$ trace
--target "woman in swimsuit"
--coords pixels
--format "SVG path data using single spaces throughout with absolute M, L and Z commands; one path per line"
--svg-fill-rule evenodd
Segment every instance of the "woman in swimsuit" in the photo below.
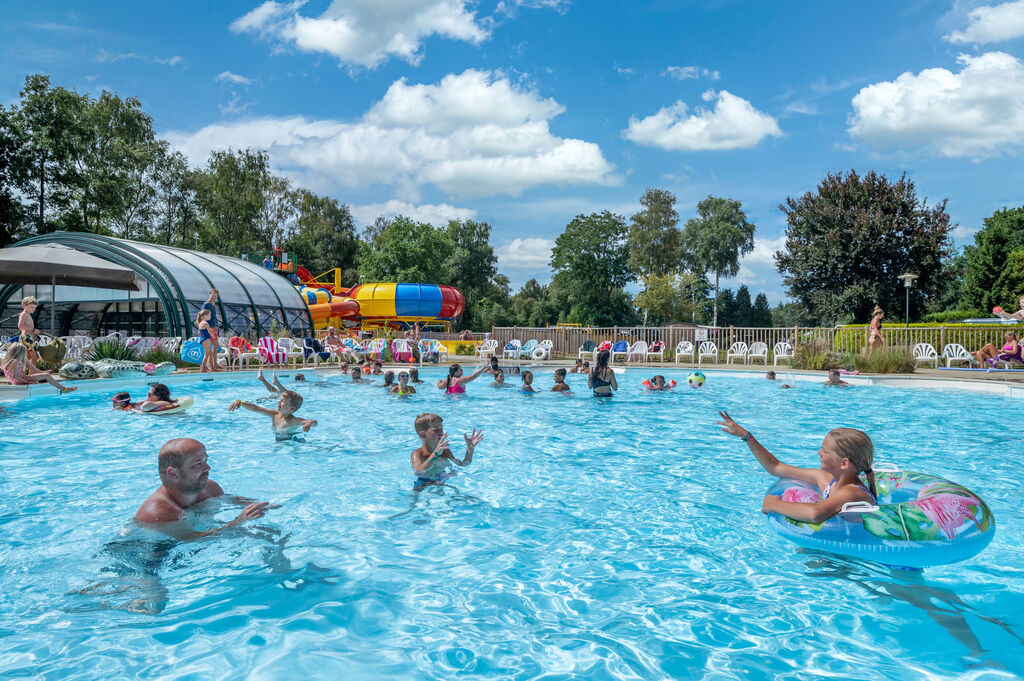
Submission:
M 409 373 L 405 371 L 398 372 L 398 382 L 391 387 L 390 394 L 406 395 L 415 394 L 417 389 L 409 385 Z
M 768 473 L 777 477 L 800 480 L 817 486 L 822 494 L 821 500 L 812 503 L 784 501 L 777 495 L 766 495 L 762 505 L 762 513 L 778 513 L 794 520 L 811 523 L 822 522 L 841 512 L 844 505 L 853 502 L 877 503 L 877 496 L 873 468 L 873 444 L 869 436 L 862 431 L 850 428 L 835 428 L 825 436 L 818 453 L 822 465 L 817 469 L 796 467 L 782 463 L 754 438 L 752 434 L 733 420 L 725 411 L 718 413 L 723 420 L 715 422 L 722 427 L 722 431 L 743 439 L 747 444 L 751 452 Z M 865 473 L 867 487 L 860 480 L 860 473 Z
M 460 364 L 456 363 L 450 366 L 447 378 L 437 381 L 437 388 L 451 394 L 458 394 L 465 393 L 465 384 L 474 380 L 486 370 L 486 365 L 482 365 L 473 373 L 468 376 L 464 376 L 463 370 Z
M 592 389 L 595 397 L 609 397 L 613 395 L 613 390 L 617 390 L 617 382 L 614 371 L 608 365 L 610 354 L 609 350 L 603 350 L 598 353 L 595 365 L 589 373 L 588 380 L 588 387 Z
M 66 387 L 46 372 L 42 371 L 28 359 L 28 348 L 20 342 L 7 344 L 5 357 L 0 365 L 4 375 L 11 384 L 18 385 L 26 385 L 34 383 L 46 382 L 55 387 L 63 394 L 78 389 L 74 387 Z
M 1001 349 L 997 348 L 994 344 L 988 343 L 979 350 L 973 353 L 979 364 L 984 368 L 987 364 L 992 367 L 996 367 L 996 361 L 1006 357 L 1006 361 L 1016 360 L 1021 362 L 1021 347 L 1015 333 L 1011 331 L 1007 331 L 1004 335 L 1004 344 Z
M 196 323 L 199 330 L 197 341 L 204 349 L 204 360 L 200 372 L 216 371 L 216 368 L 208 369 L 208 366 L 216 367 L 216 359 L 211 363 L 207 361 L 211 352 L 216 357 L 216 342 L 211 342 L 216 340 L 216 331 L 211 328 L 209 321 L 211 314 L 208 309 L 201 309 L 197 315 Z
M 884 317 L 884 312 L 880 307 L 876 305 L 873 312 L 873 316 L 869 326 L 869 334 L 868 345 L 871 352 L 880 349 L 884 346 L 885 341 L 881 331 L 881 322 Z

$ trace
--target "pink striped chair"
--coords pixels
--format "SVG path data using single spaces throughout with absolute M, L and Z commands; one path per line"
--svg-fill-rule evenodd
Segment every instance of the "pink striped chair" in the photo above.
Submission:
M 268 336 L 260 339 L 257 346 L 257 350 L 262 361 L 267 364 L 279 364 L 286 363 L 288 358 L 288 353 L 282 350 L 273 338 Z

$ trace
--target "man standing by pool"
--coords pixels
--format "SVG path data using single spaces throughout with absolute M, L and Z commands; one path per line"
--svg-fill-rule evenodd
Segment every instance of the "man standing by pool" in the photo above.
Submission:
M 207 310 L 211 313 L 208 322 L 209 326 L 213 333 L 213 337 L 203 342 L 204 353 L 203 360 L 201 367 L 202 372 L 209 371 L 214 372 L 219 371 L 217 360 L 217 351 L 218 345 L 216 333 L 217 333 L 217 317 L 216 304 L 219 294 L 217 289 L 211 287 L 208 300 L 201 305 L 200 310 Z
M 162 484 L 143 504 L 136 513 L 136 520 L 164 533 L 181 540 L 192 540 L 234 527 L 247 520 L 262 517 L 269 506 L 268 502 L 249 503 L 235 519 L 218 527 L 202 532 L 196 531 L 183 517 L 185 509 L 211 498 L 223 495 L 223 491 L 217 483 L 209 479 L 209 468 L 205 445 L 191 438 L 178 438 L 168 441 L 160 450 L 158 456 L 159 473 Z M 248 499 L 234 498 L 244 503 Z

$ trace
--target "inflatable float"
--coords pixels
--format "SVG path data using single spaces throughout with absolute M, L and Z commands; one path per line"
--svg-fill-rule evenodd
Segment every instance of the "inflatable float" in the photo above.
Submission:
M 802 547 L 821 550 L 898 567 L 918 569 L 966 560 L 980 553 L 990 543 L 995 531 L 995 519 L 986 503 L 965 487 L 939 477 L 880 465 L 875 468 L 878 505 L 859 502 L 844 505 L 842 512 L 822 523 L 805 523 L 774 513 L 768 515 L 768 523 L 777 533 Z M 814 485 L 791 479 L 779 479 L 766 493 L 780 495 L 784 501 L 812 503 L 821 499 L 820 491 Z
M 148 411 L 136 410 L 139 413 L 150 415 L 163 415 L 175 413 L 179 413 L 185 411 L 193 405 L 193 398 L 186 396 L 174 400 L 174 406 L 160 408 Z

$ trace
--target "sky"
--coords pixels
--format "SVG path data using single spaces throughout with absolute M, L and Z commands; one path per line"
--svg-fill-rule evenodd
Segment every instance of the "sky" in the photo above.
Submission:
M 965 244 L 994 210 L 1024 205 L 1024 2 L 931 1 L 787 2 L 648 0 L 327 0 L 148 3 L 76 2 L 17 3 L 7 0 L 0 25 L 0 103 L 15 104 L 27 73 L 48 73 L 53 84 L 96 95 L 105 90 L 139 99 L 159 135 L 201 166 L 213 149 L 255 147 L 267 150 L 276 173 L 349 205 L 358 224 L 371 225 L 377 216 L 401 214 L 439 225 L 454 217 L 488 221 L 500 268 L 517 288 L 529 278 L 550 281 L 549 254 L 554 241 L 574 215 L 609 210 L 629 218 L 647 186 L 673 191 L 682 222 L 694 216 L 697 202 L 711 194 L 738 199 L 756 230 L 754 251 L 742 259 L 739 276 L 723 285 L 746 284 L 776 304 L 787 297 L 771 256 L 784 245 L 785 219 L 778 205 L 814 189 L 827 173 L 875 170 L 895 179 L 906 172 L 929 205 L 947 199 L 957 245 Z

